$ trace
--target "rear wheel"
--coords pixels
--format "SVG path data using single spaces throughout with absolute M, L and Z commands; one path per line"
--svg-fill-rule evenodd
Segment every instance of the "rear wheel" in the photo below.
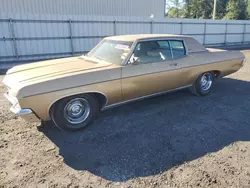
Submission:
M 50 114 L 53 121 L 58 127 L 64 130 L 71 131 L 76 131 L 84 128 L 90 124 L 90 123 L 94 118 L 97 114 L 99 110 L 99 106 L 97 101 L 94 96 L 88 94 L 84 94 L 84 95 L 69 97 L 61 100 L 54 105 L 52 109 Z
M 203 96 L 207 95 L 211 92 L 214 80 L 214 73 L 212 72 L 206 72 L 202 74 L 197 78 L 197 79 L 193 85 L 190 89 L 192 93 L 197 94 L 195 95 Z

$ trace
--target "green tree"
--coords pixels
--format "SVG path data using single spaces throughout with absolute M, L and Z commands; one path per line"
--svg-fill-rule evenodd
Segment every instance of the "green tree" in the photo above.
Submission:
M 188 18 L 199 18 L 208 19 L 212 17 L 213 1 L 209 0 L 189 0 L 189 2 L 185 7 L 185 17 Z
M 172 18 L 176 18 L 181 17 L 199 19 L 199 18 L 206 19 L 211 19 L 212 17 L 214 0 L 167 0 L 167 7 L 168 13 L 167 11 L 166 17 Z M 242 19 L 242 20 L 246 19 L 250 19 L 250 0 L 217 0 L 216 19 L 233 19 L 237 20 Z
M 179 16 L 179 9 L 175 7 L 172 8 L 167 12 L 166 17 L 171 18 L 178 18 Z
M 166 17 L 171 18 L 180 18 L 184 17 L 183 8 L 184 3 L 183 2 L 182 0 L 168 0 L 166 3 L 166 7 L 168 11 L 167 10 Z
M 216 15 L 216 19 L 223 19 L 223 18 L 226 14 L 227 12 L 226 7 L 227 9 L 227 5 L 229 0 L 217 0 L 217 4 Z
M 247 13 L 247 19 L 250 19 L 250 0 L 248 0 L 247 3 L 247 11 L 246 9 Z
M 234 20 L 242 20 L 247 19 L 247 16 L 246 1 L 242 0 L 229 0 L 228 4 L 227 5 L 227 9 L 226 7 L 227 12 L 225 16 L 224 17 L 225 19 Z

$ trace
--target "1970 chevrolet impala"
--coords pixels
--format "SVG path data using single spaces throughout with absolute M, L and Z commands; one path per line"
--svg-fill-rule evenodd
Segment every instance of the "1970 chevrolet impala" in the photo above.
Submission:
M 214 49 L 207 49 L 194 39 L 188 36 L 148 34 L 150 35 L 129 35 L 108 37 L 103 40 L 85 56 L 73 57 L 28 64 L 14 67 L 8 70 L 3 82 L 7 87 L 8 91 L 5 95 L 12 104 L 11 111 L 16 114 L 30 121 L 46 121 L 51 120 L 59 127 L 65 130 L 75 131 L 86 127 L 95 117 L 99 111 L 115 106 L 139 99 L 179 89 L 188 88 L 195 94 L 201 96 L 207 95 L 211 91 L 214 80 L 226 76 L 239 70 L 244 65 L 245 59 L 244 55 L 238 51 L 229 51 Z

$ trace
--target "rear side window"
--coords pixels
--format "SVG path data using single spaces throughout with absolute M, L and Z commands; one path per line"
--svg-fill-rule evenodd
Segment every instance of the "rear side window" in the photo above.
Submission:
M 175 59 L 184 57 L 186 52 L 185 53 L 185 48 L 183 42 L 184 41 L 171 40 L 169 41 L 172 51 L 174 60 Z

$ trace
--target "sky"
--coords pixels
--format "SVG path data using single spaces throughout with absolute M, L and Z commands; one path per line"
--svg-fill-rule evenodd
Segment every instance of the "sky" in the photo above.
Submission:
M 166 0 L 166 10 L 165 8 L 166 12 L 165 10 L 166 13 L 170 8 L 175 7 L 175 4 L 176 0 Z M 184 4 L 184 0 L 179 0 L 180 5 L 183 4 Z

